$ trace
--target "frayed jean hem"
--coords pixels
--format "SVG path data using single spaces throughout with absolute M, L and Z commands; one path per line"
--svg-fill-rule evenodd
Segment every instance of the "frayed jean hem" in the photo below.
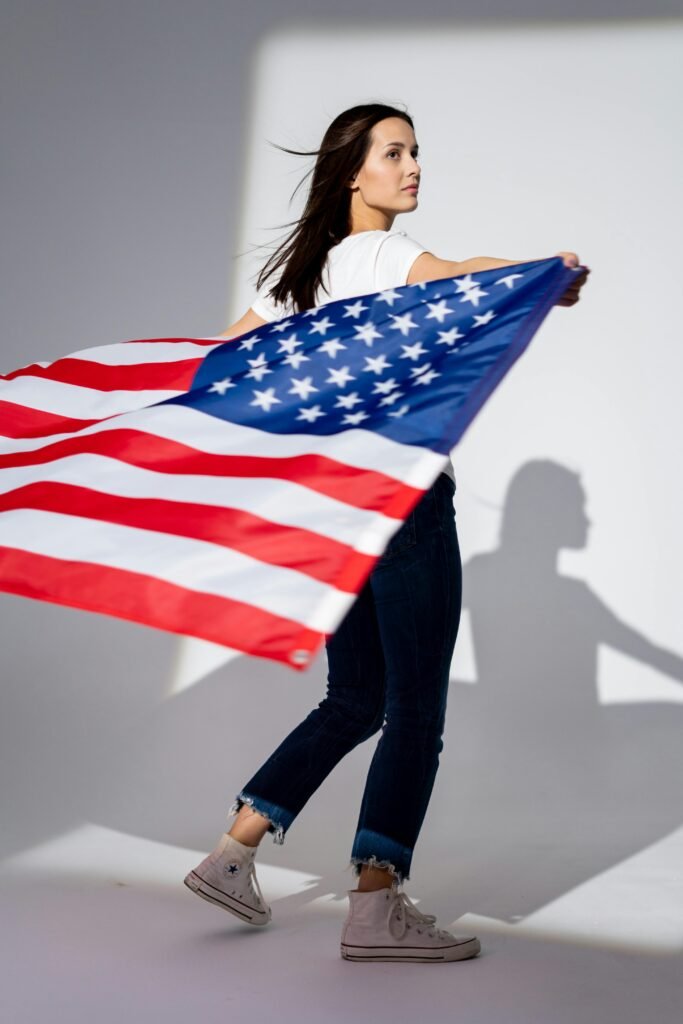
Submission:
M 238 813 L 243 804 L 247 804 L 260 814 L 268 819 L 269 823 L 268 832 L 273 833 L 273 842 L 280 845 L 284 844 L 285 833 L 294 819 L 293 815 L 285 809 L 257 796 L 252 796 L 241 790 L 228 812 L 228 816 Z
M 352 868 L 357 878 L 360 874 L 362 864 L 377 868 L 389 870 L 396 876 L 399 885 L 408 880 L 413 850 L 388 837 L 367 829 L 361 829 L 356 835 L 348 867 Z

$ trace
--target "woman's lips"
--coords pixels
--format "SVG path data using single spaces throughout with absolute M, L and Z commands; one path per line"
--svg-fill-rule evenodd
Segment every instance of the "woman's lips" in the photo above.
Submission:
M 404 190 L 409 191 L 417 193 L 418 189 L 418 186 L 408 186 L 403 189 Z

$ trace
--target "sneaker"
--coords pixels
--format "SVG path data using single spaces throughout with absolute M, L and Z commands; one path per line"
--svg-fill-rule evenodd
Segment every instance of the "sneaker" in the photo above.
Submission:
M 254 863 L 257 847 L 248 846 L 233 838 L 229 833 L 225 833 L 215 850 L 184 878 L 184 884 L 202 898 L 232 913 L 244 921 L 254 925 L 265 925 L 272 919 L 271 909 L 264 899 L 256 876 Z
M 395 880 L 391 888 L 382 888 L 376 891 L 361 892 L 357 890 L 348 890 L 350 905 L 341 938 L 341 957 L 352 961 L 393 962 L 398 961 L 419 962 L 444 962 L 472 958 L 480 952 L 480 941 L 474 937 L 459 937 L 435 926 L 436 916 L 421 913 L 404 892 L 400 891 Z

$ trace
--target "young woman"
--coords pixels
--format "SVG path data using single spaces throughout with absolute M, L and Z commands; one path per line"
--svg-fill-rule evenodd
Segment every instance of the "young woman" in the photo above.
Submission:
M 255 925 L 267 924 L 272 915 L 256 879 L 254 861 L 258 845 L 268 830 L 279 844 L 298 813 L 340 759 L 357 745 L 381 730 L 367 778 L 349 864 L 358 878 L 358 887 L 348 891 L 350 906 L 341 936 L 341 955 L 349 960 L 443 962 L 475 957 L 481 946 L 474 936 L 456 936 L 435 926 L 436 916 L 422 914 L 399 887 L 408 878 L 413 852 L 428 806 L 442 750 L 449 672 L 460 620 L 462 576 L 454 509 L 455 477 L 450 463 L 393 537 L 345 619 L 327 642 L 328 684 L 326 697 L 284 740 L 239 792 L 229 813 L 237 816 L 212 853 L 187 875 L 185 883 L 199 895 Z M 319 150 L 286 152 L 317 156 L 308 201 L 294 231 L 260 271 L 254 305 L 221 336 L 234 338 L 276 319 L 329 302 L 410 284 L 512 265 L 521 261 L 480 257 L 457 262 L 438 258 L 392 224 L 396 216 L 416 209 L 421 173 L 413 121 L 406 112 L 377 103 L 347 109 L 329 125 Z M 588 271 L 584 270 L 557 304 L 573 305 Z M 275 287 L 266 290 L 263 281 L 282 268 Z M 578 266 L 576 254 L 561 253 L 567 265 Z

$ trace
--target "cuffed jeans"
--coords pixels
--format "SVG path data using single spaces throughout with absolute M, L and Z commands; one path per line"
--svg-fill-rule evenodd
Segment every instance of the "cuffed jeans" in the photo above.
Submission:
M 462 592 L 462 569 L 453 502 L 455 483 L 442 472 L 388 544 L 350 610 L 326 645 L 329 672 L 326 696 L 284 740 L 239 792 L 230 814 L 246 803 L 268 818 L 275 842 L 283 843 L 286 830 L 335 765 L 355 746 L 382 730 L 368 772 L 349 864 L 359 876 L 362 862 L 391 869 L 401 883 L 408 878 L 414 848 L 428 807 L 442 749 L 450 666 L 460 621 Z

